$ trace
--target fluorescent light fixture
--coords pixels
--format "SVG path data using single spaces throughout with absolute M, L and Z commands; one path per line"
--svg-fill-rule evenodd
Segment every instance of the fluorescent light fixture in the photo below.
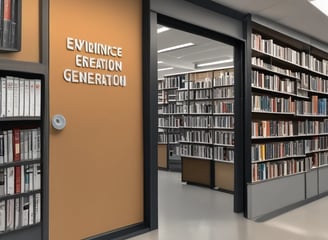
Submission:
M 326 0 L 309 0 L 309 2 L 323 13 L 327 16 L 328 16 L 328 1 Z
M 188 47 L 193 46 L 196 44 L 190 42 L 188 43 L 183 44 L 170 47 L 159 50 L 158 49 L 158 53 L 161 53 L 170 51 L 179 49 Z
M 163 61 L 159 61 L 157 62 L 158 64 L 165 63 Z
M 169 30 L 171 29 L 167 27 L 161 27 L 157 29 L 157 32 L 158 34 Z
M 196 64 L 196 67 L 202 67 L 216 65 L 225 63 L 229 63 L 233 62 L 233 59 L 229 59 L 225 60 L 211 62 L 198 64 Z
M 163 68 L 157 70 L 159 71 L 163 71 L 172 70 L 174 68 L 172 67 L 166 67 L 168 68 Z

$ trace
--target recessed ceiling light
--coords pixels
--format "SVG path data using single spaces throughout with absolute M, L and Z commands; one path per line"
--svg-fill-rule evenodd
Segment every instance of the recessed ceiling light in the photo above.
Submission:
M 327 16 L 328 16 L 328 1 L 326 0 L 309 0 L 309 2 L 323 13 Z
M 163 61 L 159 61 L 157 62 L 158 64 L 165 63 Z
M 158 34 L 169 30 L 171 29 L 167 27 L 161 27 L 157 29 L 157 32 Z
M 182 44 L 170 47 L 164 49 L 158 50 L 158 53 L 161 53 L 170 51 L 179 49 L 188 47 L 196 45 L 195 44 L 190 42 L 188 43 Z
M 218 61 L 210 62 L 198 64 L 196 64 L 196 67 L 202 67 L 216 65 L 225 63 L 229 63 L 233 62 L 233 59 L 226 59 L 228 60 L 224 60 Z
M 166 67 L 168 68 L 163 68 L 157 70 L 159 71 L 165 71 L 175 69 L 172 67 Z

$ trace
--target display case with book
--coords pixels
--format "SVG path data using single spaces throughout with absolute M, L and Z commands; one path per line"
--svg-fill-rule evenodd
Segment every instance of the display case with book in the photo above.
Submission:
M 312 45 L 308 42 L 287 35 L 252 21 L 249 39 L 251 73 L 250 71 L 251 97 L 250 101 L 252 114 L 251 123 L 251 171 L 248 187 L 248 218 L 255 218 L 301 202 L 319 195 L 320 184 L 320 178 L 325 177 L 326 171 L 328 152 L 327 144 L 328 138 L 327 124 L 328 114 L 327 102 L 328 64 L 328 54 L 323 50 Z M 256 200 L 261 195 L 262 203 Z
M 42 158 L 43 126 L 42 122 L 43 102 L 44 75 L 31 73 L 11 71 L 0 71 L 0 79 L 1 85 L 0 92 L 1 98 L 0 113 L 0 121 L 1 125 L 0 134 L 0 238 L 13 236 L 11 234 L 40 225 L 42 217 L 41 211 L 42 207 Z
M 0 0 L 0 51 L 5 52 L 11 52 L 20 51 L 21 47 L 21 0 Z

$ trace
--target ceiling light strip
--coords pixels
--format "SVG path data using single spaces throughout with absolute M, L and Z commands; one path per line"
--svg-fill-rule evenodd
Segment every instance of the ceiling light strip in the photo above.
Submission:
M 161 53 L 170 51 L 184 48 L 192 46 L 196 45 L 195 44 L 190 42 L 188 43 L 182 44 L 166 48 L 159 50 L 158 49 L 158 53 Z

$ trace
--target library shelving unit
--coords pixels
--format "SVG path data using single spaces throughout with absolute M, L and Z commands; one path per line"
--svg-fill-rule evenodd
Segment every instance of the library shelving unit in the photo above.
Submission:
M 158 80 L 158 165 L 159 169 L 162 169 L 174 171 L 181 171 L 181 159 L 179 153 L 180 125 L 181 123 L 182 111 L 182 106 L 178 100 L 178 89 L 182 88 L 185 81 L 185 75 L 183 74 L 181 75 L 171 76 L 167 76 L 163 79 Z
M 251 92 L 251 134 L 250 171 L 247 188 L 248 200 L 247 214 L 249 218 L 257 218 L 303 202 L 319 196 L 328 191 L 328 107 L 327 103 L 328 97 L 328 53 L 307 42 L 290 36 L 253 21 L 249 23 L 248 32 L 250 71 L 249 76 Z
M 186 73 L 182 75 L 178 75 L 166 76 L 165 79 L 179 79 L 175 97 L 178 117 L 171 115 L 172 121 L 179 126 L 179 134 L 176 139 L 179 139 L 179 154 L 181 158 L 182 168 L 182 181 L 188 183 L 195 184 L 232 192 L 234 179 L 234 167 L 233 163 L 234 153 L 234 77 L 233 69 L 223 69 L 221 70 L 210 70 Z M 163 98 L 164 99 L 169 98 L 169 95 Z
M 41 238 L 42 198 L 42 167 L 43 151 L 42 147 L 43 139 L 43 111 L 45 74 L 18 71 L 19 65 L 15 70 L 0 70 L 1 91 L 0 120 L 1 125 L 0 132 L 0 239 L 17 239 L 23 236 L 27 239 L 39 239 Z

